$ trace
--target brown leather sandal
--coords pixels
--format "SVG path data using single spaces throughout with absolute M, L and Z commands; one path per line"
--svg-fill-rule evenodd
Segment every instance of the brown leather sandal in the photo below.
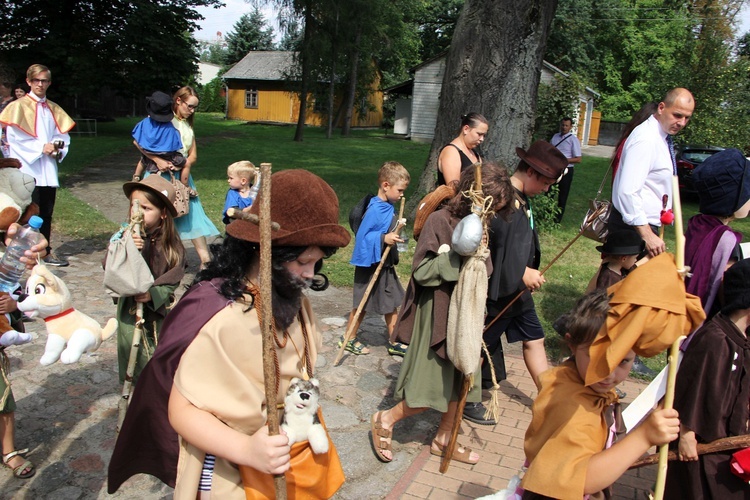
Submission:
M 469 448 L 457 443 L 451 459 L 455 461 L 468 464 L 473 465 L 479 462 L 479 458 L 475 461 L 471 461 L 471 454 L 472 450 Z M 445 453 L 445 446 L 441 445 L 437 442 L 433 440 L 432 444 L 430 448 L 430 453 L 435 456 L 443 457 Z
M 372 445 L 376 455 L 379 460 L 386 463 L 391 462 L 393 453 L 391 448 L 392 430 L 384 428 L 381 420 L 382 412 L 376 412 L 371 419 L 371 423 Z M 384 449 L 391 452 L 391 459 L 383 454 Z

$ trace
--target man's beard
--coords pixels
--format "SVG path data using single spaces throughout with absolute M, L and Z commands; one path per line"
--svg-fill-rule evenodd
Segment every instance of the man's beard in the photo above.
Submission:
M 301 308 L 301 300 L 304 289 L 308 287 L 307 281 L 293 275 L 282 265 L 274 264 L 272 272 L 272 302 L 273 316 L 275 320 L 277 328 L 283 331 L 293 323 Z

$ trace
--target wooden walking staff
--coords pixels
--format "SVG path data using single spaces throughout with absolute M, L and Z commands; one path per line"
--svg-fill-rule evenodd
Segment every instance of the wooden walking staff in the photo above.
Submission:
M 355 313 L 347 328 L 342 345 L 334 361 L 334 367 L 340 362 L 348 342 L 353 334 L 353 330 L 362 311 L 384 265 L 386 259 L 393 245 L 388 245 L 383 253 L 379 264 L 369 282 L 362 299 L 359 304 Z M 401 200 L 397 225 L 394 232 L 399 233 L 404 226 L 403 218 L 405 199 L 403 196 Z
M 595 212 L 590 215 L 585 224 L 578 233 L 546 266 L 541 270 L 540 275 L 543 275 L 583 234 L 607 208 L 601 205 Z M 504 315 L 504 314 L 528 289 L 524 289 L 517 294 L 493 319 L 490 323 L 485 326 L 483 333 L 486 333 L 493 324 Z
M 269 430 L 269 435 L 279 435 L 279 419 L 277 407 L 277 382 L 275 364 L 275 345 L 272 328 L 272 252 L 271 189 L 271 163 L 261 163 L 260 168 L 261 174 L 264 181 L 261 185 L 259 197 L 260 201 L 258 222 L 260 241 L 259 272 L 259 284 L 261 300 L 259 307 L 259 318 L 262 337 L 262 354 L 267 416 L 267 423 Z M 274 475 L 275 499 L 286 500 L 287 494 L 285 475 Z
M 677 176 L 673 176 L 673 210 L 675 218 L 675 239 L 676 243 L 675 254 L 675 263 L 680 276 L 684 281 L 685 275 L 685 267 L 684 263 L 685 251 L 685 238 L 683 232 L 681 203 Z M 668 410 L 673 408 L 677 369 L 677 362 L 680 344 L 686 338 L 682 335 L 673 344 L 670 349 L 668 377 L 664 399 L 663 408 Z M 663 500 L 668 464 L 668 444 L 659 446 L 659 458 L 656 483 L 653 498 L 657 500 Z
M 133 336 L 121 399 L 119 403 L 119 407 L 118 422 L 116 428 L 116 433 L 118 436 L 126 414 L 129 403 L 130 394 L 132 390 L 132 384 L 135 366 L 137 360 L 140 347 L 144 324 L 143 311 L 144 306 L 142 302 L 136 302 L 136 307 Z M 139 200 L 134 199 L 131 217 L 132 228 L 131 232 L 140 234 L 141 223 L 143 219 L 143 215 L 140 208 Z M 124 233 L 122 237 L 126 237 Z

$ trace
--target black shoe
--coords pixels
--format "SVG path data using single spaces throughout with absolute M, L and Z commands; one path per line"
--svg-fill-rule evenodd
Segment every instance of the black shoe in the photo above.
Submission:
M 69 262 L 67 260 L 59 258 L 51 251 L 47 256 L 42 259 L 43 263 L 46 265 L 56 267 L 65 267 L 69 266 Z
M 485 419 L 484 415 L 485 415 L 486 410 L 485 406 L 481 403 L 466 403 L 463 412 L 463 418 L 480 425 L 496 425 L 497 422 L 493 419 Z

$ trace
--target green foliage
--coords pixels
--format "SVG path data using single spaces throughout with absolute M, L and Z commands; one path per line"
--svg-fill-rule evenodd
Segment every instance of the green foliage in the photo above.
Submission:
M 12 68 L 18 82 L 22 80 L 26 69 L 31 62 L 43 63 L 52 69 L 54 83 L 50 90 L 51 97 L 95 94 L 103 87 L 109 87 L 124 95 L 139 96 L 186 82 L 196 69 L 195 43 L 190 34 L 196 29 L 200 17 L 195 7 L 220 5 L 220 0 L 165 0 L 158 2 L 147 0 L 70 0 L 63 3 L 56 0 L 9 0 L 4 3 L 0 20 L 0 58 Z
M 559 190 L 557 185 L 550 186 L 549 193 L 538 195 L 530 199 L 535 227 L 540 231 L 551 231 L 559 228 L 560 226 L 556 219 L 560 213 L 560 209 L 557 201 Z
M 274 36 L 273 32 L 273 28 L 268 26 L 265 18 L 259 8 L 256 7 L 250 14 L 243 14 L 233 26 L 233 30 L 228 33 L 226 37 L 227 46 L 225 56 L 224 64 L 231 66 L 241 60 L 249 51 L 268 50 L 274 50 L 274 45 L 273 40 Z
M 207 84 L 203 86 L 198 86 L 197 90 L 200 101 L 200 108 L 202 112 L 214 113 L 215 112 L 224 113 L 226 109 L 226 100 L 223 82 L 220 77 L 216 77 Z
M 570 117 L 575 121 L 578 111 L 579 95 L 586 89 L 580 78 L 576 73 L 571 73 L 567 78 L 556 73 L 553 85 L 540 84 L 537 99 L 537 108 L 535 124 L 535 139 L 549 140 L 553 135 L 559 131 L 561 118 Z

